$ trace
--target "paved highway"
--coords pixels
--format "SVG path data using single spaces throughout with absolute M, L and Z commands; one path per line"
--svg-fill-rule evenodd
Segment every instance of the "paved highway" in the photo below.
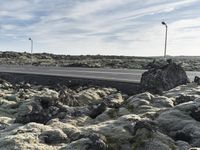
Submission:
M 141 78 L 142 73 L 146 70 L 128 69 L 110 69 L 90 68 L 84 68 L 66 67 L 68 68 L 60 67 L 54 67 L 34 66 L 30 66 L 26 65 L 22 66 L 6 65 L 1 65 L 0 68 L 0 72 L 15 73 L 31 74 L 44 75 L 56 76 L 67 77 L 83 78 L 92 79 L 97 79 L 106 80 L 117 81 L 126 82 L 139 83 Z M 187 74 L 191 81 L 194 79 L 194 76 L 200 76 L 200 72 L 187 72 Z

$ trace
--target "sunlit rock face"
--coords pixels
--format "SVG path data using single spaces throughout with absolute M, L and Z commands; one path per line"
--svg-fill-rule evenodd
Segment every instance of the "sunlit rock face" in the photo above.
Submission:
M 173 62 L 171 61 L 173 60 L 169 60 L 165 61 L 155 61 L 149 64 L 149 70 L 145 72 L 142 74 L 141 83 L 142 90 L 147 91 L 149 91 L 153 93 L 157 93 L 161 94 L 164 90 L 165 91 L 169 90 L 177 86 L 189 83 L 189 80 L 183 68 L 179 65 Z

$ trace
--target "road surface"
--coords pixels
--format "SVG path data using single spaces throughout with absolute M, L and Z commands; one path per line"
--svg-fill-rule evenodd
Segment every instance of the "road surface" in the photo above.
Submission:
M 0 72 L 15 73 L 29 74 L 44 75 L 56 76 L 67 77 L 81 78 L 88 79 L 97 79 L 113 81 L 126 82 L 135 83 L 139 83 L 141 78 L 142 73 L 146 70 L 128 69 L 111 69 L 91 68 L 84 68 L 66 67 L 68 68 L 60 67 L 55 67 L 35 66 L 30 66 L 26 65 L 22 66 L 6 65 L 0 65 Z M 200 72 L 194 72 L 189 72 L 186 73 L 192 82 L 193 80 L 196 75 L 200 77 Z

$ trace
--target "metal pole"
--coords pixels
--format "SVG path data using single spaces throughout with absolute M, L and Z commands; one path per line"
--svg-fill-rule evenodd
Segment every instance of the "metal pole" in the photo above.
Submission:
M 167 48 L 167 43 L 168 31 L 168 27 L 166 23 L 164 22 L 161 23 L 166 27 L 165 36 L 165 42 L 164 53 L 164 57 L 166 60 Z
M 29 39 L 31 42 L 31 66 L 33 62 L 32 56 L 33 50 L 33 42 L 32 38 L 29 38 Z
M 33 40 L 31 40 L 31 55 L 33 52 Z
M 165 47 L 164 58 L 166 58 L 167 45 L 167 40 L 168 32 L 168 28 L 166 24 L 166 28 L 165 39 Z

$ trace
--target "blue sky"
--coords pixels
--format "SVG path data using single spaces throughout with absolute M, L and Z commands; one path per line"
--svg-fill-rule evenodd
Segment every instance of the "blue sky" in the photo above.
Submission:
M 168 50 L 168 55 L 200 55 L 200 0 L 0 0 L 0 51 L 30 51 L 30 41 L 27 40 L 30 36 L 34 41 L 34 52 L 44 52 L 60 54 L 70 54 L 74 55 L 85 54 L 123 55 L 138 56 L 158 56 L 163 55 L 164 43 L 164 39 L 165 27 L 159 22 L 166 21 L 169 27 Z

